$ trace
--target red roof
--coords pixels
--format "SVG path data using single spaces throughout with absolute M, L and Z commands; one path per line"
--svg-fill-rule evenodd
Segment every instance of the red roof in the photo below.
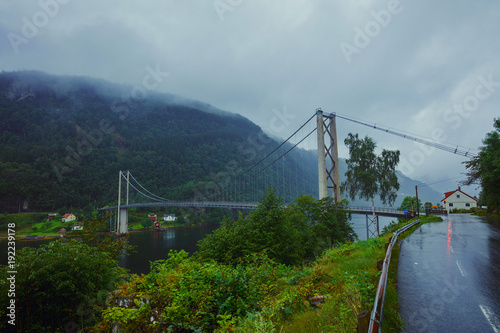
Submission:
M 62 216 L 64 218 L 71 216 L 69 215 L 73 215 L 71 213 L 67 213 Z
M 467 196 L 476 201 L 478 201 L 478 199 L 469 195 L 461 190 L 459 187 L 458 189 L 448 192 L 444 192 L 445 198 L 440 201 L 442 201 L 446 200 L 449 196 L 453 195 L 457 191 Z

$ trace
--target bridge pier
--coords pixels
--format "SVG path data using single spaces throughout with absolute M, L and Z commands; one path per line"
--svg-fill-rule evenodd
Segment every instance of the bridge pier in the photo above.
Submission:
M 370 219 L 370 217 L 368 217 L 373 215 L 371 215 L 365 214 L 366 218 L 366 226 L 367 240 L 371 238 L 370 236 L 370 232 L 375 238 L 377 234 L 378 236 L 379 234 L 379 215 L 377 215 L 375 216 L 375 220 Z M 371 232 L 370 227 L 373 223 L 375 229 L 375 233 Z
M 124 208 L 120 207 L 119 210 L 117 226 L 116 233 L 118 235 L 123 235 L 128 233 L 128 208 Z
M 117 211 L 117 222 L 116 235 L 123 235 L 128 233 L 128 208 L 121 207 L 121 199 L 122 177 L 126 179 L 126 205 L 130 204 L 129 203 L 129 186 L 130 182 L 129 179 L 130 173 L 128 170 L 125 178 L 125 175 L 120 169 L 119 174 L 118 190 Z
M 316 110 L 317 122 L 318 167 L 319 187 L 319 199 L 321 199 L 328 196 L 329 189 L 331 189 L 332 197 L 336 203 L 341 202 L 340 193 L 339 164 L 338 159 L 337 137 L 336 126 L 336 114 L 325 115 L 321 109 Z M 329 138 L 329 143 L 325 145 L 325 134 L 327 134 Z M 324 118 L 330 119 L 327 125 L 324 121 Z M 329 163 L 327 164 L 326 159 L 328 156 Z

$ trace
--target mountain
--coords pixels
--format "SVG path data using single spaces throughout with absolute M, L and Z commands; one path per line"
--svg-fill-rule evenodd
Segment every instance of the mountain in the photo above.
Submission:
M 255 179 L 274 187 L 286 196 L 292 197 L 291 174 L 304 174 L 300 181 L 292 181 L 301 192 L 313 194 L 316 190 L 314 175 L 308 172 L 313 162 L 303 161 L 305 151 L 292 151 L 280 169 L 275 165 L 264 173 L 252 177 L 253 171 L 231 183 L 235 176 L 252 166 L 279 144 L 262 132 L 259 127 L 240 115 L 223 111 L 204 103 L 185 99 L 174 95 L 150 93 L 140 98 L 134 95 L 134 87 L 114 84 L 85 77 L 61 77 L 33 71 L 0 73 L 0 211 L 37 210 L 54 210 L 66 207 L 102 206 L 116 202 L 119 170 L 129 170 L 142 185 L 157 195 L 173 200 L 201 199 L 212 200 L 252 200 L 252 194 L 247 192 Z
M 253 201 L 257 199 L 256 193 L 265 191 L 268 187 L 275 188 L 288 201 L 300 194 L 311 194 L 317 197 L 317 154 L 313 152 L 294 148 L 284 159 L 269 167 L 265 172 L 256 173 L 262 166 L 256 167 L 242 176 L 236 177 L 253 166 L 280 144 L 264 133 L 257 125 L 240 115 L 224 111 L 205 103 L 169 94 L 161 94 L 148 91 L 146 95 L 137 94 L 135 87 L 115 84 L 93 78 L 66 76 L 56 76 L 34 71 L 0 72 L 0 212 L 10 212 L 22 210 L 54 210 L 108 205 L 116 202 L 119 170 L 130 170 L 141 185 L 157 195 L 173 200 L 230 200 Z M 401 194 L 413 195 L 416 182 L 400 174 Z M 436 202 L 440 195 L 422 187 L 422 200 Z M 141 198 L 133 188 L 131 194 L 134 200 L 152 201 L 147 198 Z M 286 144 L 274 154 L 281 154 L 292 146 Z M 345 173 L 345 161 L 340 161 L 340 175 Z

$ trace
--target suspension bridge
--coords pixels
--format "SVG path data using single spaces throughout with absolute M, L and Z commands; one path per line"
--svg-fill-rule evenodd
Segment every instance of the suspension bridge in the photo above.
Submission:
M 210 183 L 202 190 L 195 190 L 195 197 L 191 200 L 170 200 L 153 193 L 147 189 L 129 172 L 119 171 L 118 194 L 117 205 L 100 208 L 99 211 L 116 211 L 116 220 L 114 224 L 113 231 L 120 235 L 128 233 L 128 209 L 142 207 L 181 207 L 204 208 L 222 208 L 242 210 L 254 210 L 269 188 L 279 189 L 278 194 L 282 192 L 287 194 L 289 203 L 301 194 L 312 194 L 303 191 L 304 187 L 310 189 L 314 181 L 309 175 L 290 177 L 291 169 L 297 171 L 299 164 L 307 161 L 300 160 L 300 155 L 294 156 L 290 153 L 300 145 L 309 140 L 308 150 L 317 150 L 317 164 L 318 168 L 317 191 L 319 199 L 329 196 L 336 202 L 341 201 L 340 192 L 339 166 L 336 125 L 337 118 L 367 126 L 403 138 L 466 157 L 474 157 L 471 151 L 421 138 L 371 124 L 335 113 L 325 114 L 321 109 L 317 109 L 315 113 L 289 137 L 270 152 L 262 154 L 262 158 L 245 168 L 241 166 L 227 165 L 228 171 L 219 178 Z M 378 216 L 407 217 L 407 211 L 384 207 L 375 207 L 375 217 L 371 218 L 373 211 L 372 207 L 350 207 L 352 213 L 366 215 L 367 233 L 371 227 L 377 231 L 369 231 L 373 235 L 378 232 Z M 130 203 L 130 188 L 150 201 L 140 203 Z M 314 132 L 318 133 L 314 141 L 311 136 Z M 292 144 L 291 139 L 295 137 L 296 144 Z M 257 160 L 256 152 L 251 160 Z M 316 116 L 316 122 L 312 121 Z M 253 147 L 259 147 L 257 143 Z

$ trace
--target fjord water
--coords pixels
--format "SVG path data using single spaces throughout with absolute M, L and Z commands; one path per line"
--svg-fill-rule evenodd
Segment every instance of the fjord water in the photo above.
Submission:
M 123 256 L 120 265 L 128 269 L 133 273 L 138 274 L 149 274 L 150 262 L 155 260 L 166 259 L 170 250 L 184 250 L 192 255 L 197 249 L 197 242 L 219 227 L 211 224 L 210 226 L 177 228 L 160 231 L 154 231 L 134 232 L 130 233 L 128 240 L 130 245 L 136 246 L 135 252 Z M 352 217 L 353 229 L 358 234 L 359 240 L 366 240 L 366 220 L 365 215 L 353 214 Z M 43 244 L 46 244 L 53 240 L 38 240 L 36 241 L 16 241 L 16 252 L 24 247 L 29 246 L 37 247 Z M 1 252 L 0 264 L 7 264 L 7 240 L 0 240 L 0 248 Z M 396 219 L 388 217 L 379 217 L 380 231 L 386 225 Z

